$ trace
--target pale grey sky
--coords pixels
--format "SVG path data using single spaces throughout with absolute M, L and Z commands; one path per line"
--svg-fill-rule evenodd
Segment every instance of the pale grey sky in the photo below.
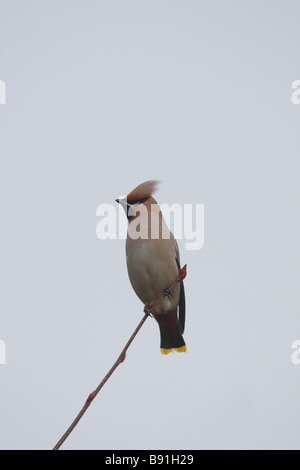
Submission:
M 185 240 L 179 240 L 182 264 L 188 264 L 188 275 L 185 283 L 187 307 L 186 332 L 187 354 L 160 355 L 159 331 L 154 319 L 148 319 L 129 350 L 125 361 L 116 371 L 65 444 L 64 449 L 188 449 L 299 448 L 300 366 L 291 364 L 292 342 L 300 339 L 299 299 L 300 235 L 299 204 L 300 105 L 291 104 L 292 82 L 299 79 L 300 4 L 295 1 L 182 1 L 20 0 L 0 0 L 0 79 L 6 83 L 6 105 L 0 104 L 1 200 L 0 340 L 6 344 L 6 365 L 0 365 L 0 449 L 51 449 L 67 428 L 90 393 L 105 375 L 141 318 L 143 306 L 133 292 L 127 277 L 124 240 L 99 240 L 96 236 L 96 208 L 103 203 L 111 203 L 148 178 L 163 181 L 156 197 L 159 203 L 205 204 L 205 245 L 201 251 L 185 251 Z

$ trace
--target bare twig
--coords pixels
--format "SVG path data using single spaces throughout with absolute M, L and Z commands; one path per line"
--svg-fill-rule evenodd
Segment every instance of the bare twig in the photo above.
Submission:
M 126 352 L 135 337 L 153 309 L 163 300 L 166 294 L 163 294 L 160 298 L 154 301 L 148 306 L 146 308 L 147 311 L 128 341 L 122 351 L 113 365 L 109 371 L 94 391 L 90 393 L 83 407 L 67 430 L 60 439 L 52 450 L 58 450 L 71 433 L 82 417 L 92 402 L 103 386 L 107 381 L 119 365 L 125 360 L 126 356 Z M 186 264 L 180 271 L 174 282 L 168 287 L 172 290 L 175 285 L 183 280 L 186 276 Z

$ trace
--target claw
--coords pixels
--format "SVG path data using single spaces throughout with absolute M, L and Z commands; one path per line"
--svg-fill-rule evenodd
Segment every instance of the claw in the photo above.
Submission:
M 153 317 L 151 310 L 154 304 L 154 302 L 153 302 L 150 304 L 145 305 L 143 310 L 144 314 L 149 316 L 152 317 Z
M 163 287 L 163 292 L 165 296 L 166 296 L 170 299 L 173 293 L 171 289 L 169 287 L 165 287 L 164 289 Z

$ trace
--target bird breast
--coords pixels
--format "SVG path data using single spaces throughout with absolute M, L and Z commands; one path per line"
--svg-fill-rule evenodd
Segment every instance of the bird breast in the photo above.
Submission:
M 178 274 L 178 270 L 175 257 L 175 244 L 173 238 L 165 239 L 135 239 L 127 238 L 126 245 L 126 254 L 128 274 L 133 288 L 137 295 L 144 304 L 148 304 L 157 299 L 162 295 L 164 287 L 170 286 Z M 166 297 L 159 305 L 154 313 L 161 313 L 174 309 L 177 305 L 179 301 L 179 294 L 180 292 L 179 285 L 175 285 L 173 294 L 170 299 Z

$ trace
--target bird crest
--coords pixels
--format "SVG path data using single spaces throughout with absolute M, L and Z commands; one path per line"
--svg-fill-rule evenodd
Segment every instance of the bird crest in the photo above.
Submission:
M 157 189 L 157 187 L 159 183 L 159 181 L 155 180 L 149 180 L 139 185 L 128 194 L 126 198 L 129 203 L 133 203 L 141 200 L 146 199 L 152 195 Z

